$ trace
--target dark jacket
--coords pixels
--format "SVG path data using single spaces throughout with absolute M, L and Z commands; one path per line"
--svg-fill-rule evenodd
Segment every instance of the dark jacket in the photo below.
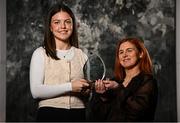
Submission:
M 93 93 L 93 96 L 89 104 L 91 109 L 91 121 L 153 121 L 157 102 L 158 91 L 157 87 L 157 83 L 155 79 L 154 79 L 152 75 L 149 75 L 140 73 L 140 74 L 134 77 L 128 85 L 129 86 L 125 87 L 122 84 L 123 81 L 119 81 L 119 87 L 115 89 L 107 91 L 106 93 L 102 94 Z M 102 101 L 100 97 L 105 96 L 103 97 L 108 99 L 106 101 Z

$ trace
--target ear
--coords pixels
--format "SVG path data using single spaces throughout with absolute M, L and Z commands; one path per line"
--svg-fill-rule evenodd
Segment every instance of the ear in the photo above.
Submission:
M 141 59 L 143 56 L 143 52 L 141 52 L 139 56 Z

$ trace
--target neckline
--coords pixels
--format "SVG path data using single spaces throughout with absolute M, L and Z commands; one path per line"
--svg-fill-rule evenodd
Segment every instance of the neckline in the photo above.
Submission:
M 57 55 L 61 60 L 65 60 L 69 61 L 69 60 L 73 59 L 74 55 L 74 47 L 69 48 L 71 49 L 65 50 L 57 50 Z
M 125 80 L 125 77 L 123 81 L 122 84 L 124 85 L 124 87 L 128 87 L 135 78 L 139 77 L 141 75 L 141 72 L 139 72 L 134 76 L 129 79 L 129 81 L 127 81 L 124 83 Z M 124 83 L 124 84 L 123 84 Z M 125 85 L 124 84 L 125 84 Z
M 71 46 L 70 48 L 65 50 L 65 49 L 60 50 L 62 49 L 56 49 L 56 51 L 61 52 L 67 52 L 71 50 L 72 50 L 73 47 Z

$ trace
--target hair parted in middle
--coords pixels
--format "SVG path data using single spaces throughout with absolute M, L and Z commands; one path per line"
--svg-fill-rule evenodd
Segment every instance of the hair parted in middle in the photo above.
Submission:
M 125 68 L 120 64 L 119 59 L 119 49 L 122 43 L 126 42 L 130 42 L 132 44 L 137 48 L 138 52 L 144 54 L 141 57 L 140 61 L 139 59 L 139 64 L 140 68 L 139 66 L 141 72 L 147 74 L 152 74 L 153 69 L 152 64 L 152 62 L 149 54 L 147 50 L 144 45 L 143 41 L 137 38 L 125 38 L 121 40 L 120 40 L 117 45 L 116 51 L 115 62 L 114 74 L 116 79 L 119 80 L 123 80 L 125 77 Z
M 72 19 L 73 26 L 73 30 L 71 35 L 69 39 L 69 41 L 70 45 L 78 48 L 79 46 L 78 41 L 78 37 L 76 23 L 75 17 L 72 11 L 69 7 L 62 3 L 56 3 L 58 4 L 54 4 L 49 10 L 46 17 L 45 22 L 45 27 L 44 42 L 44 46 L 47 56 L 50 56 L 52 59 L 59 60 L 59 59 L 56 54 L 56 50 L 55 39 L 52 32 L 51 32 L 50 28 L 51 20 L 52 16 L 61 11 L 66 12 L 69 14 Z

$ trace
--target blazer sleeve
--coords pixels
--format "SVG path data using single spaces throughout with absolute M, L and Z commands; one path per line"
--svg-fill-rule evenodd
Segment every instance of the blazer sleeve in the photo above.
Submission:
M 116 96 L 115 104 L 113 104 L 117 106 L 115 110 L 120 110 L 115 113 L 119 112 L 119 116 L 120 114 L 123 120 L 124 118 L 124 121 L 142 121 L 140 120 L 151 121 L 153 118 L 157 101 L 157 89 L 156 80 L 154 79 L 149 79 L 147 80 L 146 80 L 141 83 L 137 83 L 133 85 L 128 88 L 124 88 L 123 85 L 120 84 L 119 88 L 115 89 L 114 92 Z
M 92 98 L 89 103 L 91 112 L 90 116 L 91 114 L 91 121 L 102 121 L 100 122 L 105 121 L 107 121 L 108 114 L 110 110 L 111 102 L 111 100 L 109 99 L 105 101 L 104 102 L 101 98 L 103 97 L 108 98 L 105 96 L 109 96 L 106 94 L 101 95 L 103 94 L 97 94 L 99 93 L 94 92 L 92 96 Z

